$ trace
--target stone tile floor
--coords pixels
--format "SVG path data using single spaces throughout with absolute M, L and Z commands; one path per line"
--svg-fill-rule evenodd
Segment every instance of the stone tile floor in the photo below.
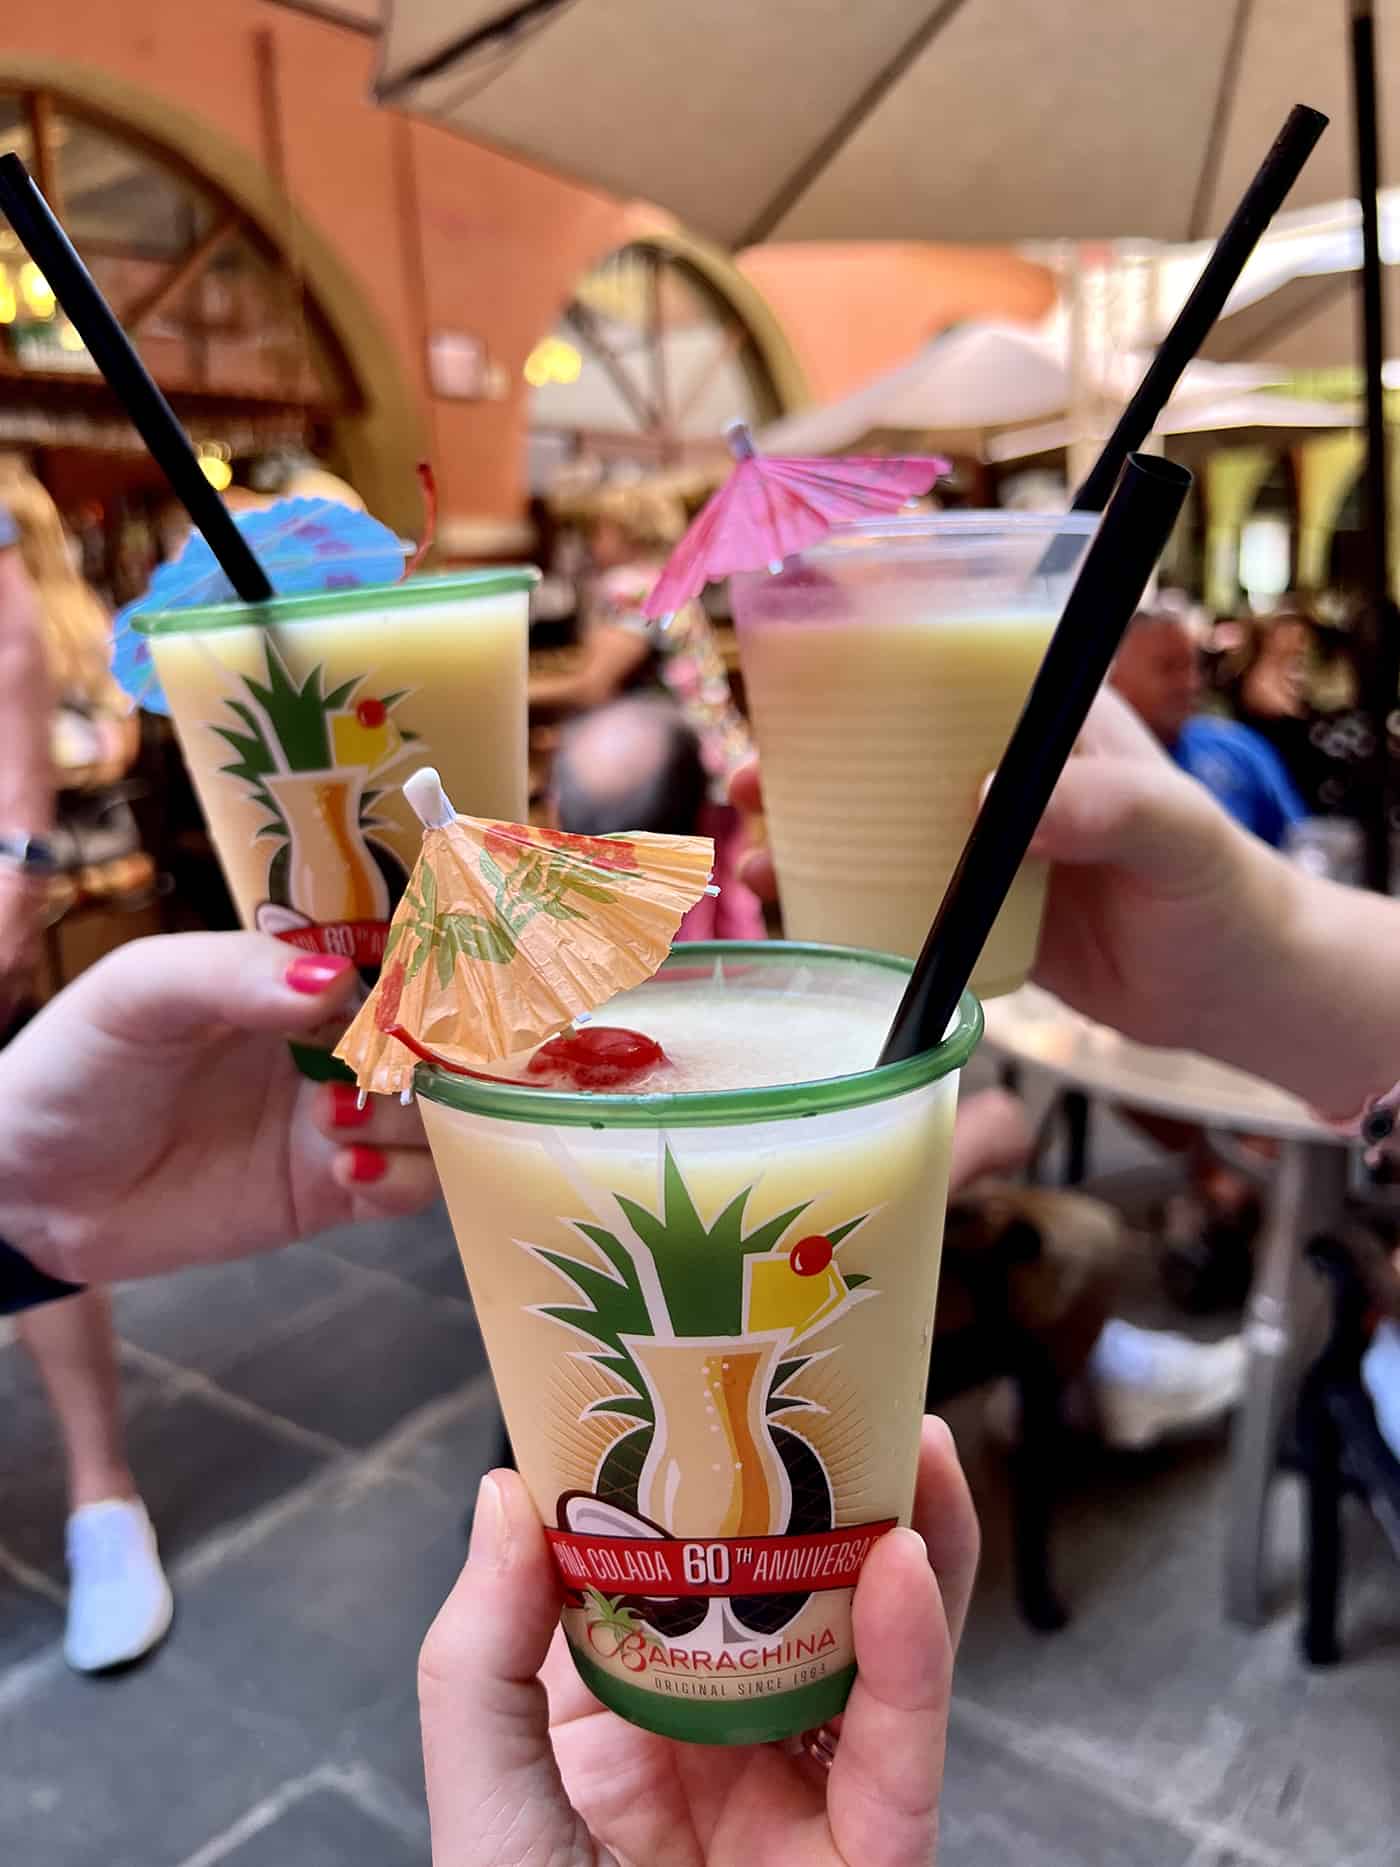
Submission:
M 0 1345 L 0 1861 L 20 1867 L 409 1867 L 428 1859 L 412 1681 L 418 1643 L 462 1558 L 464 1511 L 496 1444 L 491 1384 L 442 1216 L 343 1234 L 262 1261 L 125 1287 L 116 1298 L 134 1460 L 172 1570 L 180 1607 L 171 1641 L 148 1667 L 106 1682 L 73 1678 L 60 1660 L 62 1495 L 56 1444 L 26 1361 L 13 1341 Z M 946 1797 L 942 1867 L 1379 1867 L 1400 1858 L 1395 1708 L 1400 1701 L 1400 1576 L 1365 1520 L 1353 1523 L 1346 1664 L 1326 1675 L 1305 1672 L 1295 1651 L 1296 1498 L 1281 1484 L 1277 1520 L 1278 1618 L 1257 1635 L 1224 1628 L 1220 1617 L 1221 1521 L 1227 1478 L 1223 1440 L 1131 1459 L 1087 1452 L 1069 1482 L 1059 1549 L 1075 1621 L 1053 1640 L 1026 1633 L 1011 1602 L 1003 1472 L 973 1395 L 953 1412 L 984 1520 L 986 1559 L 959 1672 Z M 1107 1135 L 1109 1165 L 1142 1165 L 1122 1134 Z

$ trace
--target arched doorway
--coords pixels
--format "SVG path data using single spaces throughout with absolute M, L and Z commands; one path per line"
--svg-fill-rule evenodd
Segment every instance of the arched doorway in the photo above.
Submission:
M 546 496 L 558 480 L 606 476 L 611 473 L 696 469 L 698 474 L 724 458 L 723 427 L 737 416 L 757 428 L 806 401 L 806 386 L 795 354 L 762 297 L 724 255 L 676 231 L 650 233 L 606 255 L 581 278 L 554 331 L 537 345 L 524 366 L 532 391 L 529 432 L 531 492 Z
M 355 484 L 373 511 L 405 531 L 421 521 L 412 465 L 426 452 L 417 403 L 391 342 L 353 276 L 259 160 L 169 103 L 110 77 L 50 59 L 0 57 L 0 147 L 15 148 L 29 163 L 194 438 L 235 459 L 283 445 L 306 446 Z M 0 248 L 0 445 L 47 451 L 107 449 L 111 461 L 141 459 L 129 428 L 61 317 L 15 245 Z

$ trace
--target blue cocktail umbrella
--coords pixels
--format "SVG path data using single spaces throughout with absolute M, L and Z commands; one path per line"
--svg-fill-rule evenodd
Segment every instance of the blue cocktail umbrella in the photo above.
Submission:
M 328 499 L 292 499 L 234 514 L 234 523 L 256 555 L 278 598 L 400 581 L 413 547 L 367 514 Z M 169 708 L 157 679 L 148 639 L 130 625 L 142 613 L 189 608 L 236 600 L 236 592 L 203 536 L 193 531 L 179 556 L 158 567 L 144 596 L 122 608 L 115 621 L 112 671 L 123 691 L 143 710 L 168 716 Z M 258 619 L 257 606 L 249 606 L 250 623 Z

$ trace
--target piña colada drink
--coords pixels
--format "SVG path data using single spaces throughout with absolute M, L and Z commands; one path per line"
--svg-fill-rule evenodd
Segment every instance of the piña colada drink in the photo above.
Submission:
M 854 1676 L 850 1601 L 862 1561 L 877 1538 L 911 1515 L 958 1073 L 981 1029 L 971 998 L 943 1046 L 905 1065 L 872 1069 L 909 968 L 895 958 L 780 944 L 682 946 L 653 979 L 611 1001 L 596 1021 L 638 1030 L 661 1045 L 662 1059 L 623 1092 L 583 1093 L 543 1072 L 500 1083 L 419 1070 L 418 1094 L 521 1471 L 546 1524 L 568 1595 L 563 1624 L 579 1671 L 601 1701 L 645 1728 L 702 1743 L 757 1743 L 812 1728 L 841 1709 Z
M 959 511 L 836 529 L 825 542 L 787 562 L 776 576 L 763 571 L 730 578 L 748 701 L 761 755 L 765 803 L 787 935 L 800 939 L 852 943 L 917 957 L 975 818 L 982 786 L 1000 759 L 1044 655 L 1095 517 Z M 1034 959 L 1044 901 L 1045 867 L 1030 861 L 1015 880 L 970 982 L 981 998 L 1022 985 Z
M 436 764 L 464 811 L 516 822 L 526 815 L 528 595 L 537 573 L 508 568 L 248 604 L 233 603 L 139 615 L 133 625 L 145 634 L 218 855 L 243 921 L 307 949 L 350 955 L 366 970 L 379 966 L 390 914 L 418 852 L 421 832 L 398 787 L 415 765 Z

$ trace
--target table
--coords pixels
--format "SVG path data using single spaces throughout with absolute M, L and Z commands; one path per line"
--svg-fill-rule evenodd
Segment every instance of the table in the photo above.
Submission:
M 1247 1363 L 1246 1387 L 1232 1436 L 1231 1500 L 1226 1549 L 1225 1602 L 1228 1617 L 1244 1625 L 1260 1626 L 1266 1618 L 1265 1539 L 1280 1432 L 1295 1370 L 1303 1249 L 1309 1239 L 1335 1222 L 1345 1202 L 1350 1164 L 1348 1144 L 1291 1095 L 1242 1072 L 1188 1052 L 1143 1047 L 1081 1016 L 1033 985 L 985 1005 L 987 1043 L 1000 1056 L 1046 1071 L 1073 1091 L 1125 1107 L 1195 1123 L 1216 1134 L 1263 1134 L 1279 1141 L 1279 1155 L 1268 1178 L 1259 1257 L 1243 1324 Z

